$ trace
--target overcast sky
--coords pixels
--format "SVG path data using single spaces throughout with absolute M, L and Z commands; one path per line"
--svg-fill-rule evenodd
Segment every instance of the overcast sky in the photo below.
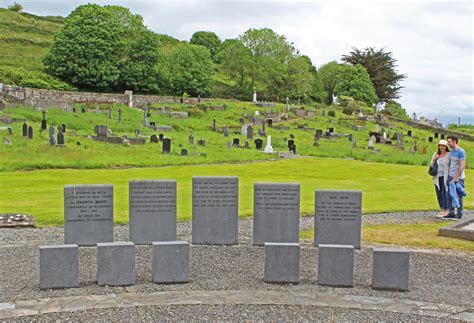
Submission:
M 268 27 L 288 38 L 302 54 L 308 55 L 317 66 L 333 60 L 340 61 L 341 55 L 348 53 L 352 47 L 364 48 L 370 46 L 379 48 L 384 47 L 393 53 L 398 62 L 400 72 L 407 74 L 400 102 L 410 113 L 415 112 L 430 117 L 440 116 L 442 122 L 455 122 L 459 116 L 462 123 L 474 123 L 473 28 L 474 4 L 470 1 L 357 1 L 233 1 L 145 1 L 137 0 L 121 1 L 43 0 L 39 1 L 25 0 L 15 0 L 24 6 L 24 11 L 42 15 L 56 15 L 67 16 L 77 5 L 90 2 L 101 4 L 115 4 L 127 7 L 134 13 L 142 15 L 147 26 L 156 33 L 163 33 L 187 41 L 196 30 L 207 30 L 216 32 L 221 39 L 235 38 L 249 28 L 259 28 Z M 0 6 L 5 7 L 14 1 L 0 0 Z

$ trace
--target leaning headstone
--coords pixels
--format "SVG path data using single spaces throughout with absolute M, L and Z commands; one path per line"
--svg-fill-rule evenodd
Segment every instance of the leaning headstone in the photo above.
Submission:
M 150 137 L 150 142 L 154 143 L 158 143 L 159 142 L 159 138 L 155 135 L 157 134 L 152 134 Z
M 113 185 L 64 185 L 64 235 L 66 244 L 77 244 L 81 246 L 88 246 L 95 245 L 100 242 L 113 242 Z
M 64 245 L 47 245 L 39 247 L 39 279 L 40 289 L 69 288 L 78 287 L 79 267 L 79 263 L 78 246 L 75 244 L 66 244 Z
M 238 177 L 192 177 L 192 244 L 224 244 L 229 245 L 238 243 Z
M 152 273 L 152 281 L 155 283 L 183 283 L 189 281 L 189 243 L 184 241 L 169 241 L 167 242 L 153 242 Z
M 264 260 L 264 281 L 271 283 L 299 283 L 300 259 L 300 247 L 298 243 L 272 243 L 266 242 L 264 246 L 265 259 Z
M 318 270 L 318 284 L 323 285 L 353 287 L 354 260 L 354 246 L 344 245 L 321 244 L 319 247 Z
M 361 215 L 362 191 L 338 190 L 316 190 L 315 195 L 315 214 L 314 237 L 314 242 L 315 246 L 322 244 L 330 244 L 351 245 L 359 249 L 361 245 Z
M 266 242 L 276 242 L 297 243 L 299 240 L 299 222 L 300 200 L 300 184 L 292 183 L 254 183 L 254 209 L 253 232 L 253 245 L 262 245 Z
M 150 244 L 155 241 L 171 241 L 176 240 L 176 201 L 177 197 L 176 192 L 176 180 L 131 180 L 129 183 L 129 240 L 137 244 Z
M 97 280 L 99 286 L 116 286 L 131 285 L 135 284 L 135 262 L 136 264 L 135 255 L 135 244 L 132 242 L 113 242 L 109 243 L 97 243 Z
M 402 291 L 409 291 L 409 270 L 410 264 L 409 255 L 409 251 L 400 249 L 374 248 L 373 253 L 372 289 L 390 289 Z

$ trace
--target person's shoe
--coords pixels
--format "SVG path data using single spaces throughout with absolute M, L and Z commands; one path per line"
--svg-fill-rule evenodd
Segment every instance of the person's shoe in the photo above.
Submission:
M 442 219 L 447 220 L 456 220 L 456 216 L 453 214 L 449 214 L 443 217 L 442 218 Z
M 443 210 L 442 210 L 434 217 L 438 218 L 442 218 L 447 215 L 447 212 Z
M 461 215 L 456 215 L 455 218 L 455 220 L 460 220 L 464 217 Z

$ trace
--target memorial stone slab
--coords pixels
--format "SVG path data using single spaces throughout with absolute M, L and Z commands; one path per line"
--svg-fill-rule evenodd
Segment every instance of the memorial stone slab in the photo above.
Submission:
M 300 247 L 298 243 L 271 243 L 267 242 L 264 246 L 265 255 L 264 266 L 264 281 L 272 283 L 299 283 L 300 259 Z
M 361 215 L 362 191 L 334 190 L 317 190 L 315 193 L 315 215 L 314 242 L 315 246 L 322 244 L 334 244 L 351 245 L 359 249 L 361 245 Z
M 114 242 L 110 243 L 97 243 L 97 277 L 98 285 L 102 286 L 106 285 L 113 286 L 131 285 L 135 284 L 135 244 L 132 242 Z
M 170 241 L 166 242 L 154 242 L 153 245 L 152 270 L 152 281 L 155 283 L 186 283 L 189 279 L 189 243 L 184 241 Z
M 133 180 L 129 182 L 129 240 L 137 244 L 151 244 L 155 241 L 172 241 L 176 240 L 176 204 L 176 189 L 177 185 L 175 180 Z
M 40 267 L 39 265 L 40 271 L 39 276 L 41 289 L 66 288 L 78 287 L 78 273 L 79 269 L 78 246 L 75 244 L 68 244 L 64 245 L 55 245 L 39 246 Z
M 193 177 L 192 182 L 192 244 L 222 244 L 229 245 L 238 243 L 238 177 Z
M 318 284 L 323 285 L 353 287 L 354 258 L 354 246 L 345 245 L 320 244 L 319 247 L 318 270 Z
M 402 291 L 409 291 L 409 270 L 410 262 L 409 251 L 400 249 L 378 248 L 374 248 L 373 255 L 372 289 L 390 289 Z
M 64 232 L 66 244 L 77 244 L 80 246 L 90 246 L 95 245 L 100 242 L 113 242 L 113 185 L 64 185 Z
M 299 222 L 300 200 L 300 184 L 294 183 L 254 183 L 254 209 L 253 232 L 253 245 L 264 245 L 265 242 L 275 242 L 298 243 L 299 239 Z

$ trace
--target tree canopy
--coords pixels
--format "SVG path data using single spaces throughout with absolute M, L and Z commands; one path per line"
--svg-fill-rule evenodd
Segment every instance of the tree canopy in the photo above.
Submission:
M 397 65 L 392 52 L 386 52 L 385 49 L 377 49 L 370 47 L 360 50 L 355 48 L 347 55 L 342 55 L 342 61 L 354 65 L 359 64 L 365 67 L 374 86 L 377 95 L 380 101 L 387 102 L 391 100 L 399 98 L 401 87 L 400 82 L 407 77 L 406 75 L 397 73 Z
M 339 96 L 346 96 L 351 97 L 356 100 L 362 101 L 370 105 L 375 104 L 378 100 L 376 93 L 366 69 L 362 65 L 356 64 L 358 65 L 340 65 L 336 79 L 336 85 L 334 89 L 335 94 Z
M 192 36 L 190 40 L 190 43 L 195 45 L 199 45 L 207 48 L 210 52 L 212 59 L 214 60 L 218 51 L 221 41 L 219 37 L 214 32 L 208 31 L 196 31 Z

